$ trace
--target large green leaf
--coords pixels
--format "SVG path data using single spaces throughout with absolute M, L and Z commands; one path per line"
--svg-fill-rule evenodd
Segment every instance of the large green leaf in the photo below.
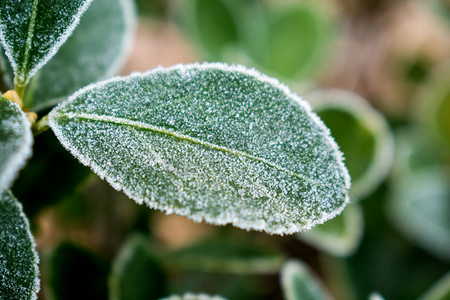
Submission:
M 265 274 L 278 273 L 285 258 L 284 254 L 279 250 L 273 247 L 250 240 L 245 240 L 237 239 L 233 236 L 229 237 L 220 236 L 213 239 L 208 239 L 197 242 L 187 247 L 173 251 L 164 256 L 165 265 L 179 270 L 198 271 L 202 272 L 219 273 L 256 274 Z
M 300 261 L 296 260 L 290 260 L 285 263 L 281 273 L 281 283 L 284 296 L 286 300 L 331 300 L 332 298 L 329 293 L 317 277 L 312 272 L 307 265 Z
M 129 239 L 121 250 L 113 265 L 113 269 L 110 279 L 110 299 L 115 300 L 141 300 L 158 298 L 166 295 L 167 286 L 164 273 L 157 261 L 157 259 L 149 248 L 149 241 L 141 236 L 134 236 Z
M 31 155 L 32 140 L 31 126 L 25 114 L 18 105 L 0 95 L 0 192 L 2 192 L 9 187 L 20 169 L 25 163 L 27 158 Z
M 367 101 L 356 94 L 349 91 L 336 89 L 326 89 L 313 92 L 306 96 L 319 116 L 330 129 L 333 136 L 344 154 L 346 165 L 352 179 L 352 187 L 350 191 L 350 196 L 352 201 L 356 201 L 370 194 L 386 177 L 392 165 L 394 153 L 394 145 L 392 133 L 387 122 L 382 114 L 371 107 Z
M 361 207 L 357 204 L 351 204 L 337 217 L 318 226 L 309 231 L 298 234 L 298 237 L 305 242 L 319 249 L 332 255 L 345 257 L 352 254 L 356 250 L 359 245 L 363 235 L 364 221 Z
M 39 258 L 35 248 L 34 240 L 30 231 L 28 220 L 22 210 L 22 206 L 9 191 L 1 192 L 0 203 L 0 299 L 5 300 L 11 300 L 20 299 L 27 300 L 36 299 L 36 295 L 40 288 L 39 279 L 39 268 L 38 266 Z
M 87 85 L 115 74 L 122 65 L 132 43 L 135 16 L 132 0 L 95 0 L 85 13 L 79 25 L 74 31 L 71 37 L 62 46 L 56 55 L 33 77 L 28 86 L 24 99 L 24 105 L 36 111 L 56 104 L 66 98 L 77 90 Z
M 28 79 L 52 57 L 69 36 L 78 23 L 81 16 L 92 0 L 73 0 L 69 1 L 63 0 L 24 0 L 20 1 L 14 0 L 2 0 L 0 3 L 0 39 L 13 68 L 16 78 L 16 84 L 23 87 L 27 83 Z
M 131 198 L 150 207 L 219 225 L 231 223 L 239 228 L 261 230 L 277 234 L 286 234 L 308 229 L 337 215 L 348 201 L 349 177 L 337 146 L 324 125 L 310 109 L 309 105 L 275 80 L 243 67 L 231 67 L 221 64 L 194 65 L 160 68 L 150 72 L 112 80 L 93 85 L 79 91 L 51 112 L 49 116 L 50 125 L 62 144 L 84 164 L 89 166 L 114 187 L 125 192 Z

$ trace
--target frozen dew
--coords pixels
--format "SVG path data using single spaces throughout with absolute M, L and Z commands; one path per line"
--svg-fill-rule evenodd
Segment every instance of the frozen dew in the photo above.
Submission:
M 159 68 L 149 72 L 111 80 L 92 85 L 82 89 L 52 111 L 49 117 L 50 126 L 64 146 L 82 162 L 117 189 L 122 190 L 132 199 L 156 209 L 187 216 L 194 220 L 220 225 L 231 223 L 238 228 L 260 230 L 275 234 L 288 234 L 308 229 L 337 215 L 348 201 L 349 177 L 340 153 L 328 130 L 307 104 L 274 79 L 240 66 L 217 64 L 180 65 L 167 69 Z
M 36 299 L 36 295 L 40 288 L 39 279 L 39 270 L 38 266 L 39 260 L 38 256 L 35 250 L 35 243 L 30 231 L 28 220 L 22 210 L 22 206 L 13 196 L 9 191 L 1 193 L 0 200 L 0 295 L 0 299 Z

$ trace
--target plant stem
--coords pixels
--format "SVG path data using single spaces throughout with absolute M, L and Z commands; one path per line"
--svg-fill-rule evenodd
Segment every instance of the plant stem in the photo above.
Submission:
M 33 135 L 36 136 L 44 132 L 49 129 L 48 119 L 48 115 L 45 116 L 40 119 L 40 120 L 33 124 L 32 129 Z

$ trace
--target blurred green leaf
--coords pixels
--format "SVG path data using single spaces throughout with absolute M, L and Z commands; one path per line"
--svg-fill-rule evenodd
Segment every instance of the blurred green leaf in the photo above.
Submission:
M 111 276 L 110 277 L 110 298 L 113 300 L 133 300 L 156 299 L 167 294 L 167 289 L 165 275 L 163 271 L 158 263 L 157 258 L 152 252 L 149 246 L 150 241 L 142 236 L 133 236 L 126 242 L 114 262 Z
M 31 129 L 31 125 L 26 116 L 19 105 L 7 99 L 0 95 L 0 193 L 9 188 L 16 177 L 20 169 L 24 166 L 27 159 L 31 156 L 33 139 Z
M 394 154 L 394 146 L 393 137 L 388 124 L 383 115 L 371 107 L 364 99 L 349 91 L 333 89 L 327 90 L 320 90 L 313 92 L 306 96 L 316 112 L 319 116 L 330 129 L 333 136 L 344 155 L 346 165 L 352 179 L 352 186 L 350 190 L 350 194 L 351 200 L 355 202 L 371 193 L 387 175 L 391 167 Z
M 159 299 L 162 300 L 226 300 L 225 298 L 218 296 L 212 296 L 204 294 L 196 294 L 188 293 L 182 296 L 178 296 L 174 295 L 169 297 Z
M 72 35 L 53 58 L 43 67 L 29 83 L 24 99 L 24 105 L 36 111 L 44 109 L 54 105 L 66 98 L 77 90 L 89 84 L 116 74 L 122 66 L 132 44 L 135 19 L 133 3 L 131 0 L 95 0 L 83 16 L 79 26 L 75 30 Z
M 363 235 L 364 227 L 363 213 L 361 207 L 357 204 L 351 204 L 345 208 L 343 212 L 338 216 L 308 231 L 298 234 L 297 237 L 320 250 L 332 255 L 345 257 L 354 253 L 359 245 Z
M 283 254 L 280 250 L 270 246 L 249 240 L 236 239 L 236 237 L 225 237 L 219 236 L 215 238 L 203 240 L 195 243 L 187 247 L 173 251 L 163 256 L 164 261 L 166 266 L 179 270 L 184 270 L 214 273 L 262 274 L 278 273 L 285 258 Z
M 58 0 L 49 1 L 25 0 L 18 2 L 15 0 L 2 0 L 0 3 L 0 39 L 14 71 L 16 78 L 14 83 L 24 87 L 31 76 L 47 62 L 50 58 L 54 56 L 60 46 L 64 43 L 78 23 L 80 18 L 91 2 L 93 0 L 74 0 L 70 1 Z
M 0 298 L 3 300 L 14 300 L 18 299 L 29 300 L 35 300 L 40 287 L 39 278 L 39 258 L 35 248 L 34 240 L 30 230 L 28 219 L 23 213 L 21 205 L 8 190 L 1 193 L 0 202 Z
M 57 247 L 44 262 L 44 269 L 47 288 L 45 289 L 47 298 L 51 300 L 94 299 L 99 300 L 108 299 L 107 284 L 107 278 L 109 270 L 107 263 L 101 258 L 89 250 L 82 248 L 68 242 L 64 242 Z
M 340 153 L 324 125 L 310 110 L 309 106 L 276 80 L 239 66 L 232 67 L 221 64 L 195 64 L 186 66 L 179 65 L 168 69 L 159 68 L 149 72 L 111 80 L 90 86 L 78 92 L 51 112 L 49 116 L 50 125 L 63 145 L 84 164 L 89 166 L 116 189 L 120 190 L 136 201 L 167 212 L 186 216 L 197 221 L 203 220 L 216 225 L 232 224 L 240 228 L 264 231 L 275 234 L 286 234 L 308 229 L 337 215 L 348 201 L 349 178 Z
M 418 299 L 420 300 L 449 300 L 450 298 L 450 272 L 447 272 L 444 276 L 427 291 L 423 296 Z
M 329 293 L 320 281 L 311 271 L 307 265 L 298 260 L 290 260 L 285 263 L 281 273 L 281 284 L 285 300 L 329 300 L 333 299 L 329 294 Z
M 375 293 L 370 294 L 368 298 L 368 300 L 384 300 L 384 299 L 380 294 L 375 292 Z

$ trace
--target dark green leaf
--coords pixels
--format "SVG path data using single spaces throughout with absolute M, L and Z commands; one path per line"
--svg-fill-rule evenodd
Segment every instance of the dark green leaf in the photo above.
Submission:
M 0 3 L 0 39 L 13 68 L 16 78 L 16 84 L 23 86 L 27 83 L 28 79 L 52 57 L 69 36 L 78 23 L 81 16 L 92 0 L 73 0 L 69 1 L 63 0 L 24 0 L 20 1 L 14 0 L 2 0 Z
M 231 223 L 239 228 L 261 230 L 277 234 L 286 234 L 308 229 L 337 215 L 348 201 L 349 178 L 334 140 L 329 135 L 329 131 L 304 102 L 277 81 L 242 67 L 231 67 L 220 64 L 204 64 L 173 67 L 111 80 L 87 87 L 53 110 L 49 116 L 50 125 L 62 143 L 84 164 L 89 166 L 114 187 L 125 192 L 132 199 L 158 209 L 219 225 Z
M 10 187 L 18 172 L 24 165 L 27 158 L 31 157 L 32 144 L 33 142 L 30 123 L 25 114 L 18 105 L 0 95 L 0 192 L 2 192 Z
M 30 231 L 28 220 L 22 210 L 22 206 L 13 196 L 8 190 L 1 194 L 0 203 L 0 299 L 5 300 L 15 300 L 19 299 L 28 300 L 35 299 L 40 287 L 39 280 L 39 269 L 38 265 L 39 259 L 38 255 L 35 249 L 35 245 L 33 237 Z
M 132 43 L 135 17 L 133 5 L 131 0 L 95 0 L 83 16 L 82 20 L 69 39 L 62 46 L 58 52 L 36 75 L 29 83 L 24 99 L 25 106 L 36 111 L 56 104 L 66 98 L 77 90 L 89 84 L 113 75 L 118 72 Z

